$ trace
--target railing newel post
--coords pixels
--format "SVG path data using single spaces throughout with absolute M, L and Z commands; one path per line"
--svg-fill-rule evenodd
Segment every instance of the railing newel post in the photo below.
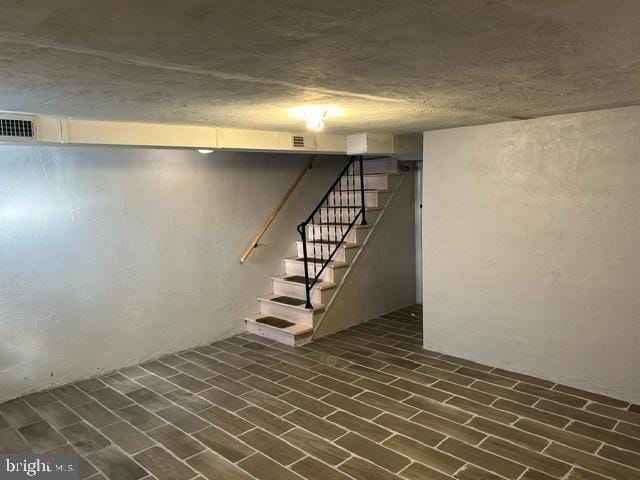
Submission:
M 312 305 L 310 301 L 310 289 L 308 267 L 307 240 L 306 242 L 306 228 L 307 224 L 304 222 L 298 226 L 298 230 L 301 236 L 303 248 L 303 256 L 304 266 L 305 280 L 306 302 L 305 308 L 312 308 Z

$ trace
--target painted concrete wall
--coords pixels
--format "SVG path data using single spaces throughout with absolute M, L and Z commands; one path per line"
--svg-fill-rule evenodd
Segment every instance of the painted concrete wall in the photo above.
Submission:
M 63 147 L 1 147 L 0 159 L 0 402 L 30 391 L 91 376 L 171 352 L 210 342 L 243 330 L 243 315 L 259 311 L 255 296 L 270 291 L 270 275 L 282 271 L 281 257 L 294 254 L 295 226 L 306 215 L 345 162 L 335 157 L 318 160 L 263 240 L 263 245 L 241 266 L 239 257 L 307 160 L 299 155 L 220 153 L 205 156 L 189 151 Z
M 341 288 L 316 331 L 316 338 L 347 328 L 388 312 L 416 304 L 416 282 L 415 267 L 416 263 L 415 236 L 415 199 L 414 172 L 408 172 L 393 199 L 380 218 L 379 222 L 372 231 L 358 258 L 345 277 Z
M 427 132 L 424 139 L 423 249 L 424 255 L 424 319 L 425 347 L 633 401 L 640 402 L 640 248 L 640 108 L 626 108 L 524 121 Z

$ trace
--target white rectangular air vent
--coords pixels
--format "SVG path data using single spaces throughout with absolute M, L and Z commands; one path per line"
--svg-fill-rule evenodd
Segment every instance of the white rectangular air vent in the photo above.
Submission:
M 316 142 L 315 137 L 316 136 L 312 135 L 292 134 L 292 148 L 295 150 L 316 150 Z
M 305 145 L 304 138 L 305 137 L 301 136 L 294 135 L 293 138 L 293 147 L 296 148 L 304 148 Z
M 20 141 L 18 142 L 32 141 L 36 141 L 36 126 L 35 117 L 26 115 L 21 115 L 0 113 L 0 141 Z

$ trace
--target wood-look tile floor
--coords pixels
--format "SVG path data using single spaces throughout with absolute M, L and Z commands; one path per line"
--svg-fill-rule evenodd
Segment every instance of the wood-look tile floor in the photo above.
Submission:
M 98 480 L 181 479 L 367 479 L 549 480 L 640 480 L 640 408 L 626 402 L 422 349 L 420 306 L 402 309 L 297 349 L 246 334 L 121 370 L 116 373 L 0 404 L 0 452 L 77 451 L 81 456 L 81 477 Z

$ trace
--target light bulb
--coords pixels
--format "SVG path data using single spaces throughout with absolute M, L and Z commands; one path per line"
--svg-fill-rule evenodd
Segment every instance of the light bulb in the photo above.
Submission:
M 197 151 L 201 154 L 209 154 L 213 152 L 213 150 L 211 149 L 197 149 Z
M 305 112 L 306 122 L 306 127 L 315 132 L 319 132 L 323 130 L 324 126 L 324 118 L 327 112 L 326 110 L 314 109 L 310 109 Z

